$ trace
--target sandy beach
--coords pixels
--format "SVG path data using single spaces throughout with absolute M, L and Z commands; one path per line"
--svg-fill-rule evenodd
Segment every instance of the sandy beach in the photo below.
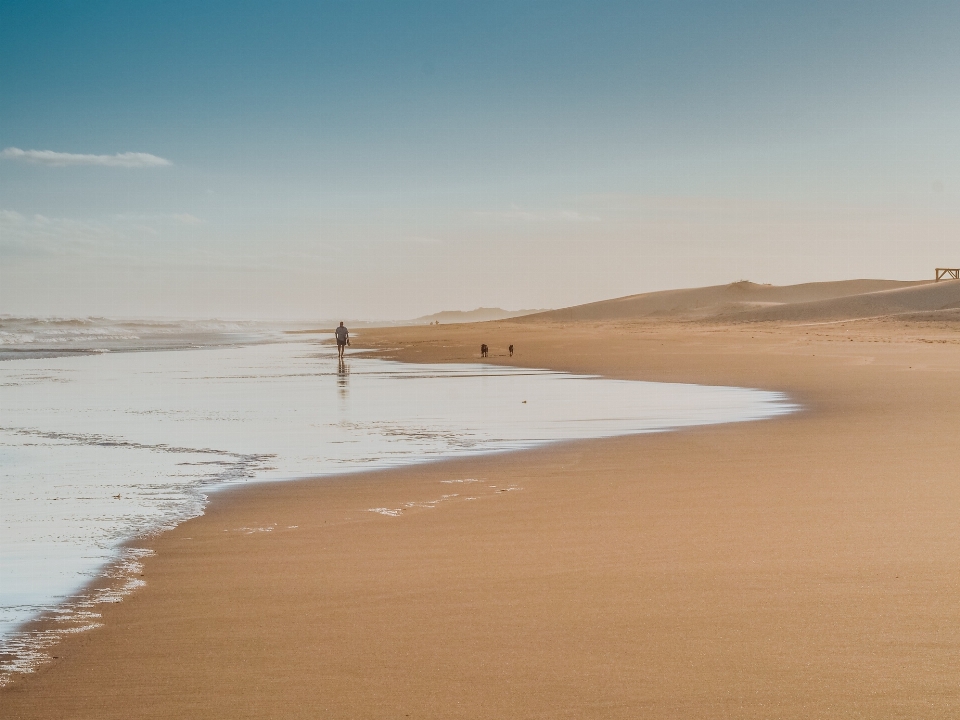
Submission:
M 0 3 L 0 720 L 566 720 L 954 720 L 960 718 L 960 154 L 957 79 L 960 74 L 960 2 L 263 2 L 240 3 Z
M 956 311 L 855 319 L 766 318 L 752 323 L 641 318 L 553 320 L 549 316 L 479 324 L 366 331 L 352 343 L 406 361 L 477 362 L 481 342 L 490 344 L 490 362 L 632 379 L 742 386 L 784 391 L 805 410 L 774 420 L 581 442 L 346 477 L 239 488 L 214 496 L 205 514 L 147 543 L 157 553 L 144 561 L 144 589 L 103 610 L 102 628 L 70 637 L 52 651 L 56 659 L 0 691 L 0 716 L 7 718 L 560 718 L 952 718 L 960 714 L 960 464 L 960 316 Z M 403 509 L 396 517 L 372 511 Z

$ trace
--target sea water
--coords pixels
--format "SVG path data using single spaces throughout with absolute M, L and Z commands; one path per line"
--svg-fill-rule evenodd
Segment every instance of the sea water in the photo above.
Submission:
M 245 482 L 326 476 L 470 454 L 526 448 L 553 441 L 664 431 L 688 426 L 764 419 L 796 409 L 782 394 L 743 388 L 623 381 L 481 364 L 409 364 L 349 356 L 338 363 L 335 349 L 314 339 L 286 340 L 284 334 L 259 335 L 259 341 L 227 342 L 201 348 L 165 341 L 158 346 L 114 338 L 113 349 L 134 348 L 138 351 L 22 357 L 0 363 L 0 672 L 29 670 L 61 633 L 96 626 L 96 604 L 114 600 L 137 585 L 137 560 L 144 553 L 129 542 L 202 513 L 207 495 L 223 486 Z M 77 593 L 106 571 L 126 577 L 117 590 Z M 62 630 L 29 631 L 21 626 L 42 613 L 63 619 Z

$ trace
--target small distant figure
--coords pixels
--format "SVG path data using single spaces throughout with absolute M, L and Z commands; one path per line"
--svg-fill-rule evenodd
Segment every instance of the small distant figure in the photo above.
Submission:
M 481 347 L 481 357 L 485 359 L 488 355 L 488 347 L 486 344 L 482 344 Z
M 512 357 L 514 353 L 514 346 L 511 344 L 508 349 L 509 351 L 509 356 Z
M 338 359 L 342 359 L 344 355 L 345 346 L 349 345 L 349 332 L 342 321 L 339 326 L 335 331 L 338 351 Z

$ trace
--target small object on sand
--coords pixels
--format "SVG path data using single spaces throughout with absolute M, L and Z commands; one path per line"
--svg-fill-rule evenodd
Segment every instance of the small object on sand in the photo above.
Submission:
M 514 353 L 514 347 L 511 343 L 508 348 L 510 358 L 511 357 L 512 357 Z
M 113 496 L 114 499 L 121 499 L 121 494 L 118 494 Z
M 488 347 L 486 344 L 482 344 L 481 347 L 481 357 L 485 358 L 488 354 Z
M 521 402 L 523 403 L 521 404 L 527 404 L 527 401 L 525 400 Z

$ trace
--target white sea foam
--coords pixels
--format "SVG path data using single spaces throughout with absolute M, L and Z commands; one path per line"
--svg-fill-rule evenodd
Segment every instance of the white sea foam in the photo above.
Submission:
M 117 320 L 97 317 L 77 318 L 41 318 L 0 315 L 0 360 L 139 350 L 180 349 L 271 341 L 282 339 L 284 331 L 297 327 L 291 324 L 282 327 L 276 323 L 207 320 L 203 321 L 139 320 Z

